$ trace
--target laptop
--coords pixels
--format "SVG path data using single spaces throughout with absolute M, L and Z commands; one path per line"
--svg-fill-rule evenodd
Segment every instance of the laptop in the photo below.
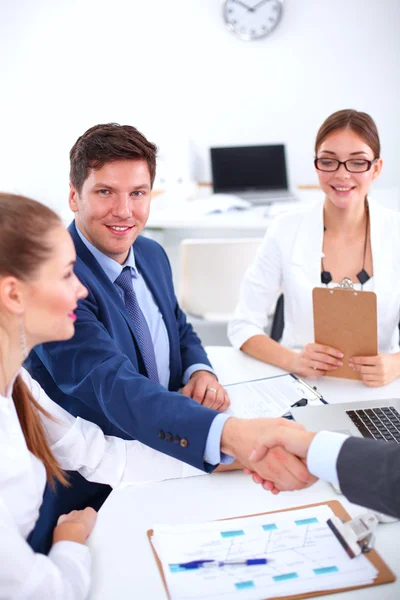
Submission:
M 400 398 L 393 399 L 362 401 L 348 403 L 330 404 L 319 406 L 292 408 L 291 412 L 294 419 L 305 426 L 310 431 L 317 432 L 323 430 L 334 431 L 360 437 L 370 438 L 390 442 L 400 443 Z
M 211 147 L 211 162 L 214 193 L 234 194 L 254 204 L 268 204 L 281 201 L 296 201 L 297 199 L 288 189 L 287 175 L 285 155 L 285 148 L 283 144 L 274 145 L 243 146 L 229 147 Z

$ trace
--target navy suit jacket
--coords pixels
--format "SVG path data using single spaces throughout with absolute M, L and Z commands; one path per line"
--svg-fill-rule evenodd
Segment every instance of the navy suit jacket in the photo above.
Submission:
M 155 241 L 139 236 L 134 244 L 135 261 L 162 314 L 169 338 L 170 348 L 170 374 L 169 391 L 148 379 L 138 343 L 134 325 L 117 290 L 79 236 L 74 223 L 68 227 L 77 251 L 75 273 L 88 290 L 88 297 L 79 301 L 74 337 L 69 340 L 37 346 L 31 354 L 27 365 L 32 375 L 41 385 L 49 396 L 72 414 L 97 423 L 107 435 L 113 435 L 126 439 L 137 439 L 149 446 L 208 472 L 213 468 L 204 462 L 205 447 L 210 426 L 217 413 L 176 392 L 182 384 L 182 375 L 189 366 L 197 363 L 210 364 L 199 339 L 186 319 L 176 300 L 169 261 L 162 247 Z

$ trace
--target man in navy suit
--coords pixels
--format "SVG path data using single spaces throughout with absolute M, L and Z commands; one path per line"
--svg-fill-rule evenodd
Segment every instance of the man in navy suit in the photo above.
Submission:
M 210 473 L 221 462 L 231 462 L 235 456 L 248 466 L 247 458 L 256 437 L 270 425 L 270 420 L 242 421 L 222 414 L 229 404 L 228 395 L 215 376 L 201 343 L 179 306 L 175 296 L 169 262 L 163 248 L 154 241 L 140 236 L 149 216 L 151 191 L 155 175 L 156 147 L 133 127 L 108 124 L 93 127 L 77 140 L 70 153 L 71 166 L 69 203 L 76 220 L 68 227 L 77 251 L 76 274 L 88 290 L 88 296 L 78 303 L 75 335 L 71 340 L 39 346 L 31 354 L 28 366 L 34 378 L 38 380 L 50 397 L 74 415 L 97 423 L 106 434 L 136 440 Z M 30 542 L 35 550 L 48 551 L 50 536 L 60 514 L 89 505 L 99 508 L 111 490 L 108 486 L 89 483 L 77 474 L 71 474 L 71 487 L 46 492 L 40 518 Z M 283 477 L 287 486 L 295 488 L 310 484 L 311 479 L 302 462 L 280 449 L 269 453 L 261 473 L 264 479 Z

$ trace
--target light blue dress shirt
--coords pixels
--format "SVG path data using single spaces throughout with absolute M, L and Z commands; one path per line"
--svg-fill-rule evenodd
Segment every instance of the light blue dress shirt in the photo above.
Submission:
M 132 285 L 149 328 L 153 344 L 160 384 L 168 390 L 170 371 L 169 365 L 170 359 L 170 350 L 168 334 L 162 315 L 143 277 L 136 267 L 133 247 L 131 247 L 126 262 L 122 265 L 103 253 L 90 243 L 81 232 L 75 222 L 78 235 L 82 241 L 98 262 L 113 284 L 125 266 L 131 267 Z M 224 454 L 221 458 L 220 443 L 223 427 L 229 415 L 218 414 L 213 421 L 210 428 L 206 444 L 204 461 L 212 465 L 223 463 L 230 463 L 234 459 Z M 200 370 L 215 372 L 206 364 L 198 363 L 187 368 L 182 378 L 182 384 L 186 385 L 193 373 Z M 123 290 L 116 284 L 117 290 L 123 300 Z

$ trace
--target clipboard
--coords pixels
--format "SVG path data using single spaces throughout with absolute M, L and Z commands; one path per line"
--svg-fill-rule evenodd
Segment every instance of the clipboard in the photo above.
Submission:
M 286 373 L 249 380 L 226 385 L 231 401 L 231 405 L 225 413 L 240 418 L 255 418 L 264 417 L 268 418 L 283 417 L 292 419 L 290 410 L 294 407 L 328 404 L 316 387 L 311 386 L 298 376 L 292 373 Z
M 373 548 L 370 552 L 364 555 L 375 567 L 379 572 L 374 582 L 358 586 L 339 588 L 332 590 L 326 590 L 288 596 L 284 598 L 270 598 L 267 600 L 301 600 L 306 598 L 317 597 L 335 593 L 355 590 L 393 582 L 396 580 L 396 576 L 386 564 L 376 551 Z M 342 519 L 346 522 L 351 519 L 349 515 L 340 502 L 336 500 L 317 503 L 292 508 L 288 508 L 276 511 L 271 511 L 263 513 L 250 514 L 240 518 L 259 516 L 265 514 L 271 514 L 292 511 L 298 509 L 310 508 L 323 505 L 329 506 L 336 516 Z M 171 600 L 161 562 L 159 558 L 156 550 L 152 542 L 153 530 L 147 530 L 147 535 L 158 568 L 164 585 L 168 600 Z M 224 520 L 236 519 L 238 517 L 232 517 Z
M 338 368 L 334 371 L 327 373 L 331 377 L 361 380 L 360 374 L 349 367 L 348 363 L 350 356 L 374 356 L 378 354 L 377 311 L 377 298 L 375 292 L 355 290 L 350 278 L 345 278 L 337 288 L 314 288 L 312 293 L 314 325 L 314 338 L 316 343 L 327 345 L 336 348 L 344 353 L 343 366 Z

